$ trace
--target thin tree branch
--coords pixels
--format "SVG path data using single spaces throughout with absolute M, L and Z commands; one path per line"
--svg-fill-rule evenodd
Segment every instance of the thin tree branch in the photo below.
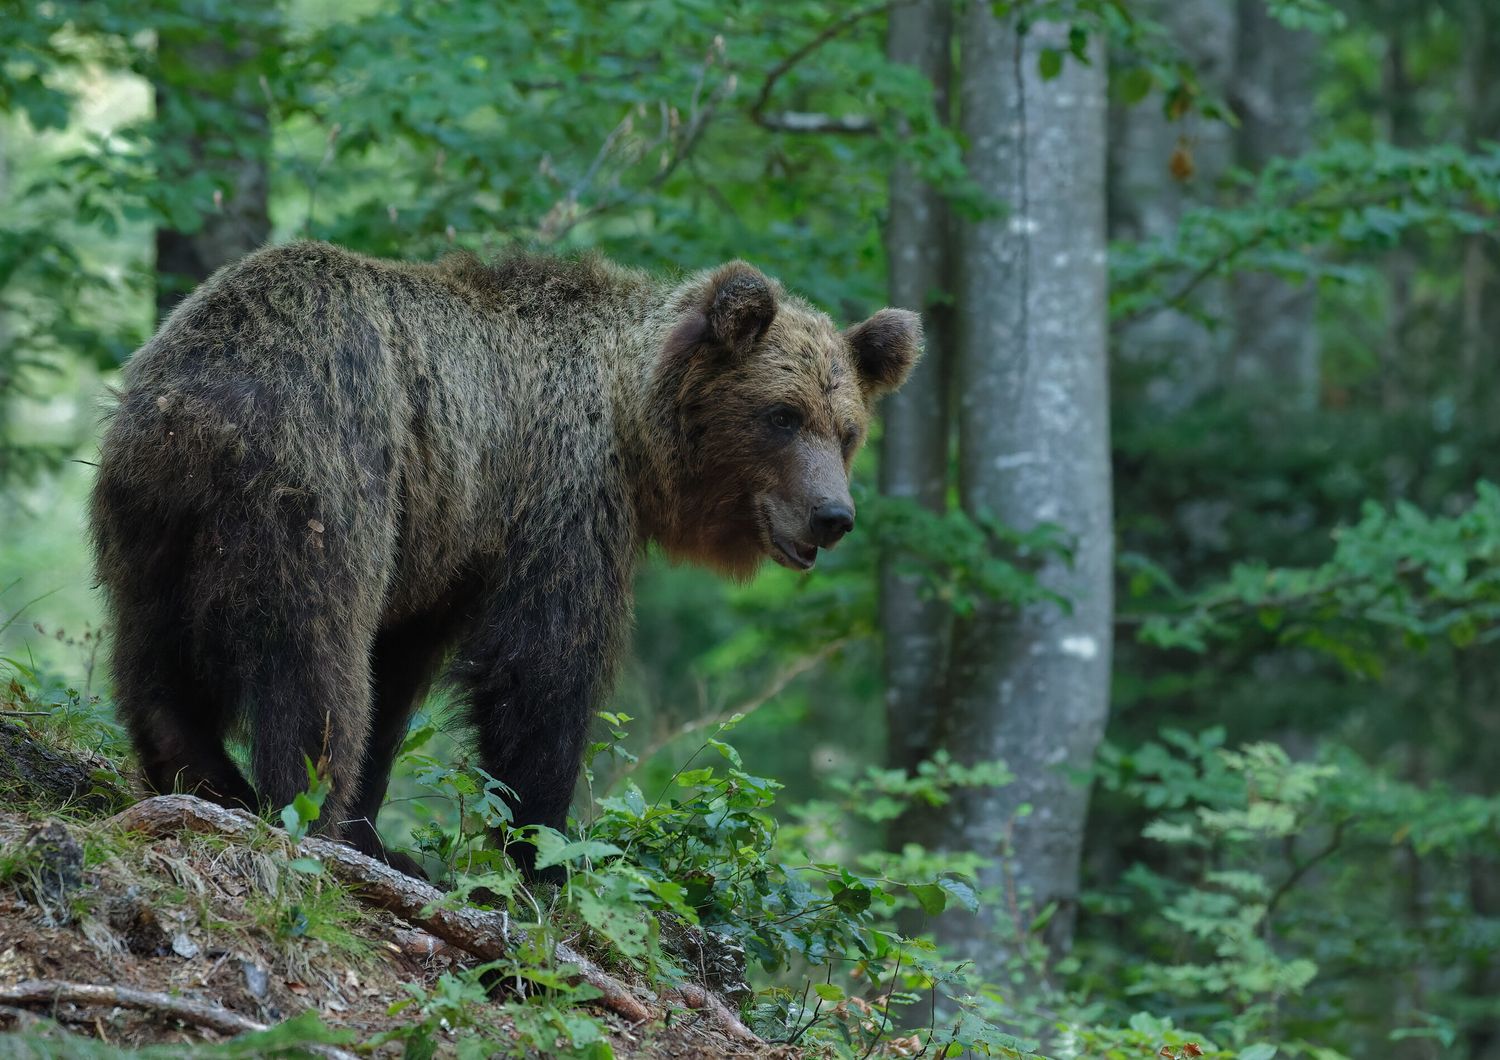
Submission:
M 1347 821 L 1341 820 L 1335 824 L 1332 836 L 1327 844 L 1315 854 L 1303 861 L 1295 864 L 1292 871 L 1272 893 L 1268 899 L 1261 921 L 1269 931 L 1272 916 L 1280 902 L 1305 875 L 1318 864 L 1338 851 L 1341 847 Z
M 711 1023 L 730 1038 L 746 1044 L 760 1044 L 760 1039 L 745 1026 L 725 1002 L 714 993 L 694 984 L 685 984 L 674 988 L 663 995 L 664 999 L 678 998 L 690 1009 L 706 1013 Z
M 898 950 L 898 955 L 890 982 L 884 994 L 884 1003 L 881 1009 L 881 1021 L 879 1029 L 859 1060 L 868 1060 L 875 1048 L 883 1037 L 889 1025 L 889 1008 L 890 1000 L 895 988 L 904 956 L 904 947 Z
M 877 131 L 877 123 L 870 117 L 857 115 L 844 117 L 792 111 L 770 114 L 765 111 L 778 82 L 808 57 L 867 18 L 888 12 L 914 0 L 886 0 L 879 3 L 856 9 L 833 21 L 820 32 L 784 58 L 769 71 L 748 111 L 750 118 L 757 124 L 770 130 L 804 133 L 868 134 Z
M 825 134 L 868 135 L 876 133 L 879 127 L 873 118 L 863 115 L 834 116 L 815 112 L 786 111 L 772 114 L 751 114 L 752 119 L 760 126 L 769 130 L 803 134 Z
M 1370 574 L 1350 573 L 1309 587 L 1305 590 L 1253 600 L 1234 597 L 1227 597 L 1208 602 L 1190 611 L 1178 612 L 1163 611 L 1154 613 L 1128 612 L 1117 613 L 1113 621 L 1116 627 L 1139 626 L 1155 618 L 1184 620 L 1194 618 L 1208 618 L 1227 612 L 1230 616 L 1268 609 L 1279 610 L 1319 601 L 1333 593 L 1371 580 Z M 1395 565 L 1393 572 L 1396 577 L 1402 577 L 1421 569 L 1422 565 L 1418 560 L 1402 560 Z
M 320 859 L 330 873 L 362 900 L 391 912 L 447 944 L 486 961 L 500 960 L 525 942 L 524 934 L 511 926 L 505 914 L 466 906 L 444 907 L 445 895 L 433 886 L 413 878 L 342 843 L 311 836 L 294 845 L 296 854 Z M 177 794 L 147 798 L 104 822 L 150 835 L 164 835 L 186 830 L 244 840 L 262 831 L 264 823 L 246 811 L 227 809 L 193 796 Z M 559 941 L 552 952 L 559 963 L 574 966 L 576 978 L 601 992 L 593 1002 L 638 1025 L 656 1017 L 657 1013 L 622 983 L 568 943 Z M 664 997 L 676 997 L 703 1014 L 709 1024 L 728 1037 L 747 1044 L 760 1040 L 741 1023 L 731 1007 L 710 990 L 692 984 L 675 985 Z M 430 942 L 415 940 L 431 951 Z
M 1142 307 L 1111 323 L 1111 333 L 1116 334 L 1141 321 L 1181 306 L 1204 283 L 1235 258 L 1264 241 L 1271 233 L 1270 227 L 1263 227 L 1250 237 L 1227 247 L 1192 274 L 1175 292 L 1158 301 Z
M 95 1006 L 101 1005 L 128 1008 L 154 1013 L 230 1036 L 265 1031 L 269 1026 L 221 1006 L 155 991 L 138 990 L 130 987 L 51 980 L 27 980 L 13 986 L 0 987 L 0 1003 L 18 1006 L 54 1006 L 59 1003 Z M 326 1045 L 306 1045 L 310 1052 L 337 1060 L 355 1060 L 352 1053 Z
M 628 121 L 629 116 L 609 135 L 584 180 L 574 187 L 565 200 L 557 205 L 542 224 L 542 237 L 549 242 L 557 242 L 581 222 L 628 204 L 661 187 L 692 154 L 721 102 L 735 91 L 737 79 L 733 73 L 716 85 L 700 106 L 699 101 L 710 68 L 714 65 L 720 47 L 717 41 L 705 61 L 694 90 L 686 129 L 679 135 L 674 135 L 675 109 L 671 111 L 669 121 L 667 107 L 663 104 L 663 135 L 644 149 L 642 155 L 654 149 L 661 143 L 671 144 L 671 151 L 653 176 L 641 185 L 623 194 L 582 209 L 575 209 L 584 184 L 592 179 Z M 557 214 L 562 214 L 557 221 L 551 219 Z
M 724 724 L 736 715 L 746 716 L 758 710 L 780 693 L 794 680 L 819 665 L 854 638 L 848 636 L 833 639 L 812 652 L 799 657 L 773 675 L 763 688 L 748 699 L 730 708 L 693 719 L 681 725 L 654 741 L 637 756 L 636 760 L 611 778 L 610 789 L 635 772 L 656 755 L 679 739 L 697 732 Z

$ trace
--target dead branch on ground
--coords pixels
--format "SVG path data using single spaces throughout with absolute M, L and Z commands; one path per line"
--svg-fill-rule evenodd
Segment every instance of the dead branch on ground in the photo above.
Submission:
M 60 1003 L 70 1003 L 82 1006 L 109 1006 L 133 1009 L 164 1016 L 230 1036 L 268 1030 L 267 1025 L 215 1004 L 162 993 L 121 986 L 50 980 L 27 980 L 13 986 L 0 986 L 0 1004 L 15 1006 L 54 1006 Z M 330 1046 L 308 1045 L 307 1049 L 332 1060 L 354 1060 L 353 1054 Z

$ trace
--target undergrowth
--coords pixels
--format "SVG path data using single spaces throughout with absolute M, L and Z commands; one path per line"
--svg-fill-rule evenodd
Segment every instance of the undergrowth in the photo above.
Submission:
M 1130 951 L 1089 941 L 1049 967 L 1037 935 L 1051 911 L 974 889 L 971 861 L 910 847 L 898 853 L 864 849 L 847 838 L 858 823 L 877 827 L 915 803 L 940 806 L 964 787 L 1007 784 L 1010 774 L 998 762 L 966 767 L 941 757 L 910 773 L 872 768 L 799 805 L 784 806 L 780 782 L 754 772 L 730 741 L 739 717 L 719 724 L 662 784 L 643 788 L 627 747 L 629 716 L 605 713 L 605 737 L 589 749 L 588 799 L 568 832 L 513 825 L 510 789 L 447 748 L 437 725 L 420 723 L 407 739 L 398 768 L 415 791 L 413 844 L 452 902 L 501 911 L 519 942 L 503 958 L 393 985 L 382 1031 L 357 1035 L 308 1012 L 261 1037 L 177 1049 L 173 1056 L 288 1055 L 334 1041 L 364 1054 L 383 1046 L 405 1055 L 613 1057 L 623 1046 L 619 1028 L 587 1003 L 596 996 L 556 954 L 563 941 L 670 1008 L 673 986 L 704 982 L 727 998 L 760 1037 L 810 1056 L 850 1058 L 913 1056 L 1302 1058 L 1336 1060 L 1344 1054 L 1316 1043 L 1321 1023 L 1305 1015 L 1310 997 L 1326 1008 L 1341 970 L 1324 967 L 1325 919 L 1370 885 L 1394 841 L 1437 865 L 1490 849 L 1500 802 L 1401 785 L 1337 748 L 1301 761 L 1271 743 L 1225 747 L 1222 732 L 1174 733 L 1136 748 L 1107 747 L 1096 778 L 1104 791 L 1157 813 L 1139 842 L 1169 854 L 1153 869 L 1144 862 L 1084 897 L 1087 916 L 1129 932 Z M 53 919 L 108 942 L 112 903 L 127 891 L 160 913 L 166 945 L 187 928 L 227 950 L 252 941 L 290 978 L 377 967 L 367 910 L 313 859 L 287 856 L 287 842 L 316 829 L 328 783 L 310 766 L 308 789 L 250 844 L 197 836 L 154 841 L 96 826 L 106 809 L 13 804 L 0 848 L 0 892 L 24 896 Z M 0 725 L 23 726 L 40 739 L 107 754 L 100 786 L 120 785 L 121 738 L 98 704 L 75 688 L 12 663 L 0 685 Z M 1004 981 L 980 982 L 913 928 L 951 911 L 963 916 L 1005 898 L 989 930 L 1009 957 Z M 80 838 L 83 869 L 110 883 L 47 906 L 46 861 L 16 833 L 22 819 L 58 821 Z M 2 1039 L 16 1056 L 42 1040 L 34 1055 L 117 1056 L 105 1046 L 72 1038 L 59 1053 L 53 1028 Z M 538 866 L 562 869 L 562 886 L 527 886 L 506 850 L 529 843 Z M 1400 1035 L 1442 1041 L 1448 1026 L 1437 1013 L 1415 1015 Z M 224 878 L 248 881 L 242 899 L 225 906 L 212 870 L 228 866 Z M 1461 932 L 1432 920 L 1422 931 Z

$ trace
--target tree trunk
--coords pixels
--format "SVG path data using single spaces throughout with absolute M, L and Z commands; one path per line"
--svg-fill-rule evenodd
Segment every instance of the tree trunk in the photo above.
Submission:
M 1191 113 L 1176 122 L 1166 117 L 1159 94 L 1135 104 L 1113 106 L 1110 113 L 1109 228 L 1111 238 L 1139 241 L 1171 240 L 1187 210 L 1214 203 L 1217 182 L 1235 162 L 1234 130 L 1227 122 L 1211 121 Z M 1226 379 L 1228 329 L 1212 329 L 1186 313 L 1170 308 L 1127 327 L 1116 342 L 1116 356 L 1145 366 L 1151 374 L 1143 395 L 1152 409 L 1177 412 Z M 1205 89 L 1222 96 L 1228 93 L 1234 72 L 1238 23 L 1236 7 L 1221 0 L 1148 0 L 1143 12 L 1162 23 L 1193 65 Z M 1211 317 L 1221 319 L 1230 315 L 1225 284 L 1212 282 L 1202 285 L 1195 300 L 1205 305 Z M 1175 158 L 1190 160 L 1190 167 L 1172 166 Z
M 1314 85 L 1320 41 L 1312 32 L 1290 30 L 1271 16 L 1263 0 L 1240 0 L 1235 99 L 1241 123 L 1238 154 L 1241 166 L 1257 172 L 1274 158 L 1299 156 L 1311 146 Z M 1311 282 L 1291 283 L 1267 274 L 1246 274 L 1234 282 L 1235 375 L 1243 382 L 1274 388 L 1292 407 L 1309 408 L 1316 406 L 1320 385 L 1320 357 L 1315 325 L 1316 293 Z
M 189 203 L 182 214 L 200 218 L 202 223 L 174 228 L 164 224 L 156 231 L 157 315 L 162 320 L 184 295 L 218 268 L 262 246 L 270 236 L 269 201 L 270 119 L 263 65 L 274 56 L 275 4 L 230 26 L 174 27 L 160 33 L 154 82 L 161 184 L 169 188 L 205 172 L 212 177 L 219 192 Z
M 1488 354 L 1494 345 L 1490 337 L 1495 334 L 1494 266 L 1488 238 L 1473 234 L 1464 240 L 1460 334 L 1460 353 L 1458 399 L 1470 424 L 1479 427 L 1493 421 L 1495 369 Z M 1483 143 L 1500 135 L 1500 86 L 1496 86 L 1492 73 L 1500 59 L 1500 18 L 1490 11 L 1487 0 L 1472 0 L 1466 10 L 1461 99 L 1462 112 L 1467 116 L 1465 146 L 1473 152 L 1482 149 Z
M 883 435 L 879 486 L 884 495 L 908 499 L 933 511 L 944 510 L 948 482 L 949 416 L 947 395 L 949 328 L 948 311 L 939 296 L 947 290 L 948 216 L 942 197 L 916 173 L 914 165 L 897 161 L 891 173 L 889 214 L 885 232 L 891 304 L 922 312 L 925 326 L 925 355 L 901 390 L 885 400 L 882 412 Z M 899 572 L 900 557 L 887 556 L 882 564 L 880 595 L 890 765 L 909 770 L 932 755 L 952 610 L 942 601 L 923 598 L 921 578 Z M 916 66 L 934 85 L 937 114 L 947 114 L 951 37 L 950 0 L 924 0 L 891 10 L 887 51 L 891 61 Z M 926 838 L 925 813 L 911 812 L 891 825 L 892 849 Z
M 1067 609 L 1045 603 L 1018 609 L 988 604 L 955 625 L 944 743 L 960 760 L 1006 759 L 1017 779 L 1005 788 L 972 792 L 954 803 L 940 839 L 950 846 L 989 855 L 980 883 L 1013 896 L 978 926 L 955 916 L 938 926 L 943 939 L 993 977 L 1003 966 L 1003 922 L 1019 912 L 1021 931 L 1032 912 L 1055 906 L 1045 937 L 1054 955 L 1070 947 L 1089 789 L 1080 773 L 1090 767 L 1108 714 L 1112 624 L 1112 527 L 1107 374 L 1107 282 L 1105 236 L 1106 79 L 1103 49 L 1094 40 L 1089 65 L 1068 57 L 1057 77 L 1043 81 L 1037 66 L 1044 48 L 1068 54 L 1068 26 L 1041 22 L 1018 39 L 1012 19 L 997 20 L 988 4 L 970 5 L 963 28 L 962 103 L 971 174 L 983 189 L 1009 206 L 1007 215 L 969 225 L 961 246 L 957 362 L 960 494 L 965 511 L 974 516 L 992 514 L 1021 531 L 1055 523 L 1073 540 L 1072 563 L 1051 559 L 1038 572 L 1042 583 L 1071 602 Z

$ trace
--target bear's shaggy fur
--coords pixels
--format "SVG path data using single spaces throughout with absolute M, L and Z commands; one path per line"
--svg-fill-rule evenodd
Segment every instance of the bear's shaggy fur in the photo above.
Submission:
M 766 555 L 801 569 L 853 524 L 846 474 L 876 396 L 900 384 L 919 351 L 916 317 L 891 309 L 845 331 L 743 262 L 670 283 L 593 258 L 574 261 L 519 255 L 489 266 L 462 255 L 431 266 L 368 259 L 325 244 L 300 243 L 263 250 L 220 271 L 187 299 L 126 367 L 124 392 L 106 433 L 90 510 L 99 577 L 109 597 L 117 701 L 150 784 L 160 792 L 180 788 L 248 806 L 287 804 L 306 784 L 304 756 L 324 762 L 333 786 L 320 824 L 370 853 L 384 854 L 373 826 L 408 719 L 446 658 L 474 727 L 483 766 L 518 792 L 517 822 L 563 826 L 591 718 L 623 648 L 635 563 L 653 539 L 669 554 L 743 577 Z M 252 787 L 226 753 L 224 739 L 239 728 L 249 737 Z

